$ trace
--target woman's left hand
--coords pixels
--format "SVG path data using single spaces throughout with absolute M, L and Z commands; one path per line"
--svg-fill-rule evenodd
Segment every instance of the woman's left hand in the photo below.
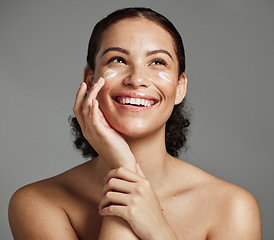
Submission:
M 126 220 L 139 238 L 143 239 L 177 239 L 175 234 L 171 228 L 164 215 L 158 198 L 151 184 L 145 178 L 139 166 L 137 166 L 137 171 L 139 174 L 133 172 L 126 168 L 120 168 L 110 171 L 105 179 L 106 183 L 103 190 L 103 196 L 99 207 L 99 211 L 102 216 L 119 216 Z

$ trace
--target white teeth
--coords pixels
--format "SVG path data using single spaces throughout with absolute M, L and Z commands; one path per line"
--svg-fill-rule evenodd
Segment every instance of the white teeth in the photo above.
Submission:
M 146 107 L 150 107 L 151 105 L 151 104 L 148 100 L 136 98 L 121 98 L 119 102 L 124 105 L 126 104 L 137 105 L 141 105 Z

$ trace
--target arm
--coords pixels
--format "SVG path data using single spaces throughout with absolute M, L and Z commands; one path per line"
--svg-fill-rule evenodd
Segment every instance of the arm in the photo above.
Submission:
M 175 233 L 163 214 L 159 200 L 151 184 L 145 178 L 139 166 L 137 164 L 137 170 L 138 174 L 129 170 L 126 168 L 120 168 L 110 171 L 106 178 L 106 184 L 103 191 L 103 197 L 99 207 L 99 211 L 102 216 L 118 216 L 126 220 L 138 237 L 143 240 L 173 240 L 178 239 Z
M 77 94 L 74 107 L 74 113 L 81 127 L 84 136 L 98 153 L 102 159 L 106 162 L 110 169 L 112 169 L 123 166 L 136 172 L 136 163 L 135 158 L 128 145 L 120 134 L 111 127 L 106 120 L 102 112 L 100 111 L 96 97 L 98 93 L 104 84 L 104 79 L 100 78 L 98 82 L 93 85 L 93 87 L 89 90 L 88 95 L 84 101 L 84 97 L 87 90 L 87 84 L 82 82 Z M 126 221 L 118 217 L 104 217 L 99 239 L 138 239 Z
M 88 90 L 88 94 L 85 100 L 84 97 L 87 90 L 87 83 L 82 82 L 77 94 L 73 110 L 81 128 L 83 134 L 86 139 L 96 151 L 100 156 L 106 162 L 110 169 L 112 169 L 123 166 L 128 168 L 133 171 L 137 171 L 135 167 L 136 163 L 135 158 L 129 147 L 127 143 L 121 135 L 114 129 L 110 125 L 105 118 L 103 114 L 99 108 L 99 104 L 96 98 L 98 93 L 104 84 L 104 79 L 100 78 L 97 83 L 94 84 L 92 88 Z

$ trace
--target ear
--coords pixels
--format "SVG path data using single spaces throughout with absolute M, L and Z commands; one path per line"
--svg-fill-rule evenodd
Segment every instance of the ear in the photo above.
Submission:
M 183 100 L 186 94 L 187 88 L 187 78 L 184 72 L 183 72 L 180 77 L 178 81 L 177 89 L 176 93 L 175 104 L 176 105 L 180 104 Z
M 84 73 L 83 80 L 87 85 L 88 89 L 89 89 L 93 86 L 94 82 L 93 72 L 88 65 L 87 65 L 84 70 Z

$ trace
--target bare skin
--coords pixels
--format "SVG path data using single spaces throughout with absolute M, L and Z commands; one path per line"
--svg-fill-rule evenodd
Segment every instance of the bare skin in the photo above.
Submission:
M 66 239 L 70 240 L 81 239 L 163 239 L 234 239 L 261 240 L 261 228 L 259 208 L 251 194 L 239 187 L 216 178 L 192 165 L 171 156 L 165 150 L 165 125 L 174 105 L 182 101 L 186 93 L 187 80 L 184 73 L 178 78 L 178 65 L 172 39 L 168 32 L 149 20 L 133 19 L 119 22 L 111 26 L 105 34 L 96 58 L 95 72 L 86 67 L 84 74 L 84 80 L 77 94 L 74 111 L 85 137 L 100 155 L 100 156 L 55 177 L 31 184 L 18 190 L 11 199 L 9 214 L 12 231 L 15 239 Z M 151 107 L 125 106 L 114 100 L 122 94 L 136 93 L 140 99 L 143 94 L 157 100 Z M 118 73 L 111 81 L 100 78 L 109 68 L 125 74 L 121 77 Z M 159 72 L 166 72 L 173 82 L 153 78 Z M 155 53 L 155 49 L 165 50 L 170 56 L 162 51 Z M 86 90 L 89 96 L 84 100 Z M 163 64 L 159 59 L 164 60 L 167 64 Z M 106 51 L 112 47 L 117 49 Z
M 187 163 L 173 159 L 176 173 L 165 180 L 168 184 L 156 190 L 164 215 L 177 234 L 178 239 L 261 239 L 259 210 L 255 199 L 246 191 L 236 186 L 218 179 Z M 95 159 L 53 178 L 32 184 L 21 189 L 14 196 L 11 203 L 10 221 L 15 239 L 62 239 L 97 239 L 100 232 L 102 218 L 98 212 L 98 208 L 101 198 L 105 175 L 99 171 L 102 167 L 99 160 Z M 241 233 L 248 231 L 245 235 Z M 171 167 L 170 171 L 174 173 Z

